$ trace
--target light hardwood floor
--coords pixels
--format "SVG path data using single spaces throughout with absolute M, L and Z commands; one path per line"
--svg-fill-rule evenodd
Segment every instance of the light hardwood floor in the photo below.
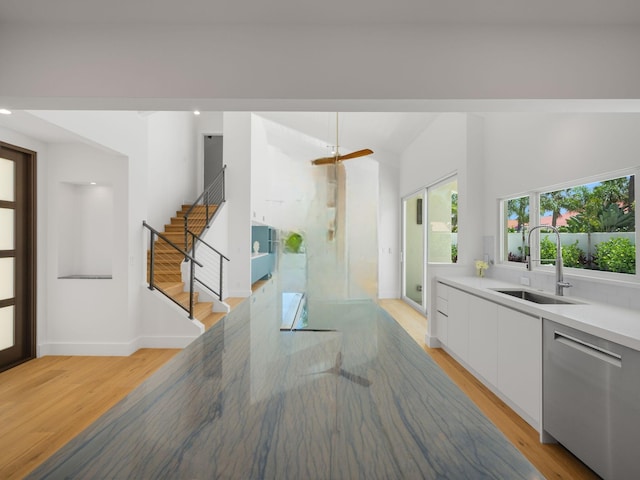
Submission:
M 479 408 L 526 458 L 548 479 L 592 480 L 600 478 L 560 444 L 540 444 L 539 434 L 509 407 L 443 350 L 428 348 L 425 344 L 425 338 L 427 319 L 401 300 L 395 299 L 379 300 L 379 305 L 392 316 L 432 358 L 458 386 Z
M 22 478 L 119 401 L 179 351 L 174 349 L 142 349 L 129 357 L 85 357 L 51 356 L 39 358 L 0 374 L 0 479 L 18 479 Z M 599 478 L 562 447 L 557 445 L 540 445 L 535 431 L 448 355 L 439 349 L 430 349 L 425 346 L 426 319 L 400 300 L 384 300 L 379 302 L 443 369 L 520 451 L 549 479 L 594 479 Z

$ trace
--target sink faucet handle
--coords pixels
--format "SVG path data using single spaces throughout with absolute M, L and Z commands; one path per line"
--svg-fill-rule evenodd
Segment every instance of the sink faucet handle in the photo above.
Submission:
M 571 283 L 563 281 L 559 282 L 557 282 L 557 285 L 564 288 L 568 288 L 574 286 Z

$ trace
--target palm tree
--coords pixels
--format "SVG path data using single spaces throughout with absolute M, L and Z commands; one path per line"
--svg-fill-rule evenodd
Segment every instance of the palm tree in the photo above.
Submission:
M 570 188 L 568 189 L 545 193 L 541 195 L 540 200 L 541 211 L 546 212 L 552 212 L 552 221 L 551 225 L 556 228 L 557 224 L 557 221 L 563 210 L 568 209 L 568 205 L 571 204 L 570 200 L 572 193 Z

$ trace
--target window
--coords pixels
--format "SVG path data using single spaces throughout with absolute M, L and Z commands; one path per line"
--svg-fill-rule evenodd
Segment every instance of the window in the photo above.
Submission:
M 520 262 L 525 262 L 526 253 L 525 248 L 527 239 L 526 238 L 529 224 L 530 208 L 529 210 L 530 202 L 529 196 L 525 196 L 507 200 L 503 202 L 503 211 L 504 237 L 503 242 L 504 246 L 503 251 L 503 261 Z
M 536 225 L 549 225 L 557 228 L 560 233 L 564 267 L 628 274 L 636 274 L 635 201 L 635 175 L 628 175 L 615 178 L 591 182 L 549 191 L 533 192 L 529 195 L 501 201 L 502 217 L 502 260 L 508 262 L 525 262 L 528 251 L 527 240 L 529 229 Z M 552 231 L 542 229 L 539 235 L 539 250 L 532 255 L 540 260 L 540 264 L 554 264 L 556 255 L 556 236 Z
M 627 176 L 590 183 L 540 194 L 540 225 L 552 225 L 560 231 L 564 266 L 569 267 L 629 274 L 636 274 L 635 237 L 635 175 Z M 543 263 L 555 263 L 544 260 L 555 257 L 555 240 L 548 237 L 553 234 L 541 233 L 540 238 L 540 255 Z
M 458 197 L 457 184 L 457 178 L 454 177 L 428 188 L 427 194 L 428 222 L 428 263 L 456 263 L 458 255 L 457 242 Z

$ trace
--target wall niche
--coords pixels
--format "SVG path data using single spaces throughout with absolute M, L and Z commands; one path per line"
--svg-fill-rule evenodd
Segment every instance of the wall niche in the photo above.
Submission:
M 60 182 L 58 199 L 59 203 L 58 213 L 58 279 L 112 279 L 114 211 L 113 187 L 109 185 L 87 184 Z

